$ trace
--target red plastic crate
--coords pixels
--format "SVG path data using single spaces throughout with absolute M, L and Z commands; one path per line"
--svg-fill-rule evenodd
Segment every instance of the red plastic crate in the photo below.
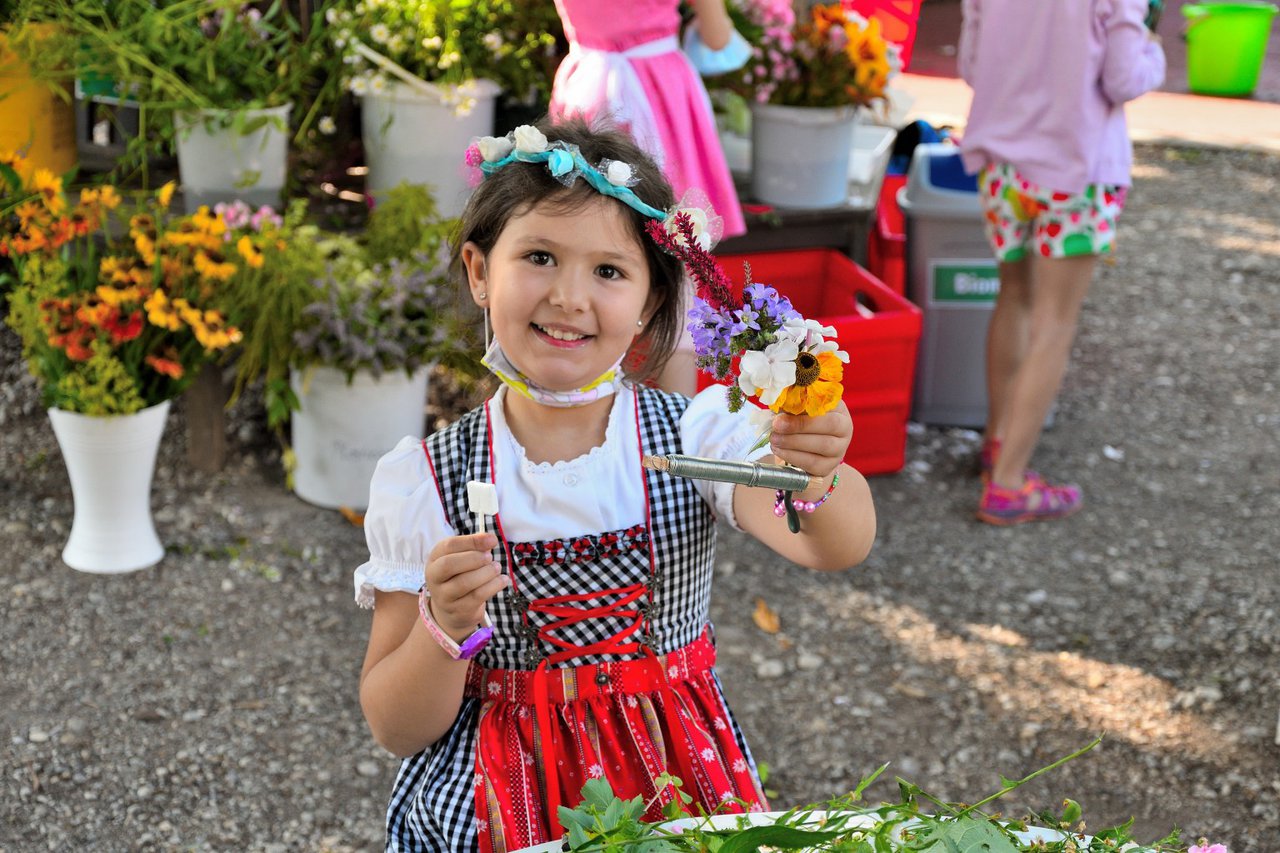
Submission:
M 886 175 L 882 184 L 875 215 L 875 223 L 869 235 L 868 248 L 868 270 L 901 296 L 906 294 L 905 247 L 905 219 L 897 200 L 897 193 L 906 183 L 906 175 Z
M 909 415 L 922 320 L 920 310 L 842 253 L 830 248 L 796 250 L 719 256 L 719 261 L 740 292 L 744 282 L 744 263 L 750 265 L 752 281 L 776 287 L 804 317 L 835 327 L 838 344 L 851 357 L 844 370 L 844 400 L 852 415 L 855 431 L 845 461 L 866 476 L 900 471 L 905 461 L 906 422 Z M 699 373 L 699 388 L 712 382 L 706 373 Z

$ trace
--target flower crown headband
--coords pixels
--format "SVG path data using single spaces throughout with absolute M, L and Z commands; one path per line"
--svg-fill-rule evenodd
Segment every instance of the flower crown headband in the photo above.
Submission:
M 587 162 L 576 146 L 559 140 L 552 142 L 534 126 L 522 125 L 504 137 L 480 137 L 466 151 L 466 163 L 486 177 L 513 163 L 545 164 L 553 177 L 568 188 L 580 177 L 599 192 L 623 203 L 647 217 L 646 232 L 659 248 L 680 259 L 696 285 L 696 297 L 688 318 L 700 369 L 729 384 L 729 410 L 738 411 L 749 396 L 773 411 L 816 416 L 832 410 L 842 398 L 842 364 L 849 359 L 834 341 L 835 329 L 804 318 L 775 288 L 751 282 L 749 266 L 742 297 L 710 251 L 722 231 L 722 223 L 701 191 L 690 191 L 668 212 L 647 205 L 630 188 L 640 182 L 631 164 L 606 158 L 596 167 Z M 767 428 L 760 439 L 767 440 Z
M 701 249 L 708 252 L 722 235 L 723 223 L 701 190 L 691 190 L 671 210 L 663 211 L 644 202 L 631 188 L 641 182 L 634 167 L 626 162 L 604 158 L 594 167 L 582 155 L 578 146 L 558 140 L 550 141 L 540 130 L 530 125 L 522 125 L 503 137 L 481 136 L 467 149 L 465 163 L 486 177 L 513 163 L 545 164 L 553 177 L 567 188 L 582 177 L 594 190 L 619 201 L 648 218 L 661 222 L 668 231 L 676 234 L 675 221 L 677 215 L 683 213 L 694 223 L 695 240 Z

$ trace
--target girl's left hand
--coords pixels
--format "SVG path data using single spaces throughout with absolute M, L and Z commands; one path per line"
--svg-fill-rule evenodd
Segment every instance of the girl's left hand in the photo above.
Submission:
M 832 411 L 817 417 L 798 415 L 780 414 L 774 417 L 770 445 L 774 456 L 780 461 L 821 477 L 828 477 L 842 461 L 852 438 L 853 426 L 849 410 L 842 400 Z

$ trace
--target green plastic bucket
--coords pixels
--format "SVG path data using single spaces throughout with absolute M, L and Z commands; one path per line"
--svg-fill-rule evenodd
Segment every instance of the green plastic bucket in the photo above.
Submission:
M 1188 88 L 1194 93 L 1208 95 L 1249 96 L 1256 87 L 1264 60 L 1272 21 L 1278 10 L 1276 5 L 1259 2 L 1238 2 L 1234 3 L 1206 3 L 1183 6 L 1182 13 L 1186 19 L 1187 65 Z

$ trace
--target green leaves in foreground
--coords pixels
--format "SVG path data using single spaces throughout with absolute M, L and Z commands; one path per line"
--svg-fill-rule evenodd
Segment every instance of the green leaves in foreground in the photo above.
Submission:
M 575 808 L 560 807 L 558 816 L 567 834 L 568 850 L 577 853 L 754 853 L 761 851 L 802 851 L 812 853 L 1104 853 L 1128 848 L 1132 853 L 1173 853 L 1184 850 L 1176 832 L 1148 847 L 1130 846 L 1132 822 L 1093 831 L 1086 842 L 1080 804 L 1064 799 L 1061 813 L 1043 812 L 1034 817 L 1045 831 L 980 811 L 984 807 L 1039 776 L 1085 754 L 1100 743 L 1100 739 L 1020 779 L 1001 778 L 1000 790 L 970 806 L 945 802 L 929 794 L 914 784 L 898 778 L 900 801 L 871 808 L 862 803 L 862 793 L 886 769 L 884 765 L 862 780 L 851 793 L 825 804 L 795 809 L 756 826 L 751 814 L 687 817 L 691 797 L 680 789 L 680 781 L 666 774 L 654 780 L 654 789 L 676 794 L 662 809 L 669 820 L 656 823 L 641 822 L 653 801 L 617 799 L 606 779 L 592 779 L 583 788 L 583 801 Z M 935 812 L 921 811 L 920 802 L 931 804 Z

